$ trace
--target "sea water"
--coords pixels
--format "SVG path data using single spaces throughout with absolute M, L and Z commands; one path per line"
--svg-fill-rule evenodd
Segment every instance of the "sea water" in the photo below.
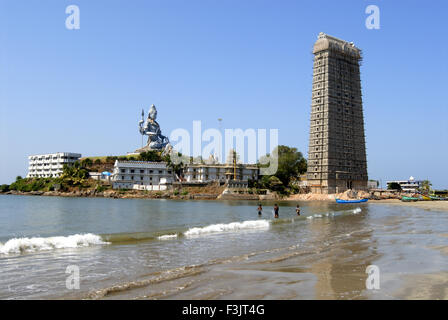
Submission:
M 262 216 L 257 213 L 258 201 L 188 201 L 164 200 L 43 197 L 1 195 L 0 200 L 0 299 L 78 299 L 82 298 L 103 299 L 316 299 L 419 298 L 423 291 L 423 298 L 446 298 L 448 263 L 446 248 L 448 215 L 444 212 L 429 211 L 403 206 L 390 206 L 382 204 L 340 204 L 325 202 L 301 202 L 301 217 L 295 214 L 296 202 L 280 202 L 280 218 L 274 219 L 271 214 L 273 203 L 265 202 Z M 380 271 L 381 290 L 371 290 L 366 287 L 367 274 L 365 269 L 370 265 L 377 265 Z M 68 266 L 76 266 L 79 270 L 79 289 L 68 288 L 66 284 Z

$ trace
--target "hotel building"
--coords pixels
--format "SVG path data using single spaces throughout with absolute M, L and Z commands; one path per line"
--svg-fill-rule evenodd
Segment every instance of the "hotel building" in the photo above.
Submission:
M 54 177 L 59 177 L 63 170 L 64 165 L 72 166 L 82 155 L 77 153 L 61 152 L 56 153 L 48 154 L 33 155 L 29 156 L 29 166 L 28 171 L 27 178 Z
M 402 191 L 405 192 L 409 192 L 413 193 L 418 191 L 422 186 L 422 182 L 424 181 L 419 180 L 415 180 L 414 177 L 411 176 L 408 180 L 400 180 L 388 181 L 386 182 L 388 187 L 393 183 L 398 183 L 396 184 L 400 185 Z

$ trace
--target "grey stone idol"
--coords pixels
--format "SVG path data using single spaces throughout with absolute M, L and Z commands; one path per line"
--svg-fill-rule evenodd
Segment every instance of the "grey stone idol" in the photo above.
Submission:
M 144 152 L 152 150 L 160 151 L 165 149 L 169 144 L 169 139 L 165 136 L 161 134 L 161 130 L 159 125 L 156 120 L 157 114 L 157 110 L 154 104 L 150 108 L 146 121 L 143 120 L 144 114 L 142 111 L 142 120 L 139 121 L 139 130 L 140 134 L 149 136 L 148 137 L 147 145 L 144 147 L 136 150 L 137 154 L 138 153 Z

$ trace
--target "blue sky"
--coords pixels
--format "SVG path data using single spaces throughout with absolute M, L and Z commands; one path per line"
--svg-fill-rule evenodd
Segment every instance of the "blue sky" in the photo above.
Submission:
M 46 1 L 0 0 L 0 183 L 9 183 L 18 175 L 27 175 L 27 155 L 61 151 L 79 152 L 86 156 L 124 154 L 141 146 L 137 126 L 142 106 L 147 110 L 153 102 L 158 108 L 158 120 L 165 135 L 177 128 L 192 130 L 192 120 L 201 120 L 204 128 L 218 127 L 217 118 L 223 118 L 222 128 L 279 128 L 279 143 L 296 147 L 307 156 L 312 70 L 312 46 L 321 31 L 352 42 L 363 50 L 364 59 L 361 67 L 369 178 L 381 180 L 407 178 L 411 175 L 421 179 L 430 179 L 436 188 L 448 188 L 447 160 L 448 156 L 447 30 L 445 19 L 448 9 L 447 1 L 285 1 L 242 0 L 138 1 L 66 1 L 62 0 Z M 72 4 L 79 5 L 80 13 L 80 30 L 68 30 L 65 26 L 65 8 Z M 372 3 L 380 8 L 380 30 L 369 30 L 365 27 L 366 7 Z

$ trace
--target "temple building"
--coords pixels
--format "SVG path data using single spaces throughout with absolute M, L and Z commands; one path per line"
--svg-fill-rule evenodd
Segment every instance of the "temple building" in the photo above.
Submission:
M 210 182 L 217 181 L 223 183 L 229 182 L 235 180 L 248 182 L 249 180 L 256 181 L 258 180 L 259 169 L 256 165 L 244 164 L 238 164 L 234 166 L 230 164 L 208 164 L 204 163 L 202 164 L 187 164 L 184 170 L 185 181 L 190 182 Z
M 311 111 L 308 162 L 307 183 L 313 193 L 340 193 L 349 189 L 366 190 L 368 181 L 361 88 L 360 73 L 361 50 L 352 43 L 324 34 L 320 33 L 313 49 L 314 58 Z
M 170 187 L 175 180 L 175 175 L 172 169 L 168 167 L 166 162 L 131 161 L 122 161 L 116 160 L 112 177 L 112 184 L 114 189 L 131 189 L 153 191 L 158 191 L 165 190 Z

